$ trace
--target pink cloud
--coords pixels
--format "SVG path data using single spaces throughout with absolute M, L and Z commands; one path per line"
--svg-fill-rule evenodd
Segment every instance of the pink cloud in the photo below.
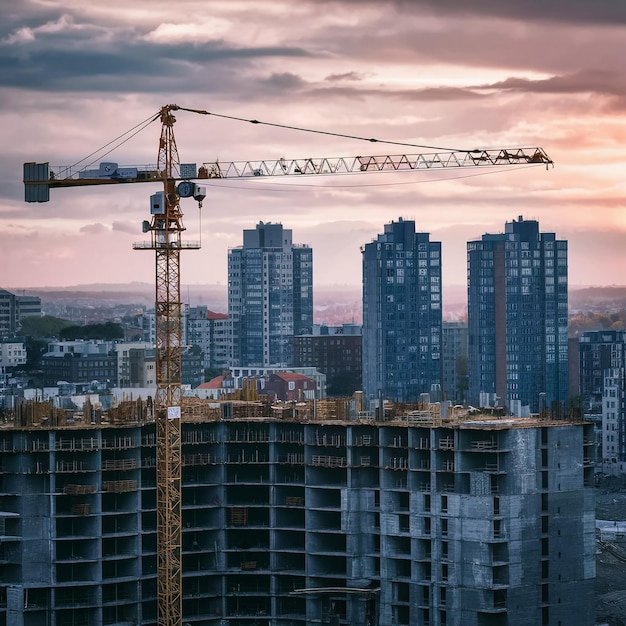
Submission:
M 80 232 L 86 234 L 94 235 L 98 235 L 108 231 L 107 227 L 100 223 L 96 223 L 94 224 L 89 224 L 84 226 L 80 228 Z
M 467 148 L 543 146 L 556 163 L 553 171 L 458 172 L 337 177 L 300 180 L 210 181 L 202 210 L 192 201 L 183 202 L 186 239 L 203 239 L 202 251 L 182 255 L 182 282 L 226 282 L 227 247 L 241 244 L 241 232 L 261 220 L 278 220 L 294 231 L 294 240 L 314 246 L 314 281 L 360 284 L 360 246 L 381 231 L 384 223 L 401 215 L 413 219 L 443 244 L 445 281 L 455 285 L 465 283 L 465 242 L 476 235 L 502 230 L 505 221 L 522 214 L 539 219 L 541 228 L 571 237 L 570 282 L 623 282 L 624 145 L 626 141 L 624 11 L 618 3 L 595 5 L 575 0 L 550 3 L 454 2 L 332 2 L 311 2 L 223 3 L 198 16 L 198 3 L 182 0 L 174 8 L 138 0 L 124 11 L 94 9 L 87 3 L 63 2 L 62 10 L 25 3 L 7 15 L 0 38 L 0 103 L 3 113 L 3 153 L 0 157 L 0 285 L 78 284 L 87 281 L 153 280 L 153 258 L 132 251 L 133 241 L 142 239 L 141 222 L 149 217 L 148 197 L 160 188 L 158 184 L 55 189 L 47 205 L 27 205 L 22 202 L 21 162 L 32 161 L 64 165 L 111 159 L 129 166 L 156 162 L 160 129 L 158 120 L 136 135 L 134 130 L 112 155 L 108 142 L 157 114 L 161 105 L 174 101 L 184 106 L 287 126 L 395 142 L 367 142 L 178 111 L 175 136 L 182 162 L 415 152 L 399 143 Z

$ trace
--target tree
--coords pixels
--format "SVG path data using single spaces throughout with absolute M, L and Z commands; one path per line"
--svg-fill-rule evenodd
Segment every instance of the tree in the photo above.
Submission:
M 223 374 L 223 370 L 222 369 L 214 368 L 205 368 L 204 371 L 204 382 L 208 382 L 214 378 L 219 376 Z
M 62 329 L 60 333 L 60 337 L 65 340 L 74 340 L 78 339 L 89 340 L 97 340 L 95 339 L 107 340 L 122 339 L 124 335 L 123 327 L 119 324 L 109 321 L 103 324 L 94 324 L 81 326 L 73 325 Z
M 41 369 L 41 360 L 43 355 L 47 349 L 47 342 L 43 340 L 30 337 L 23 342 L 26 350 L 26 362 L 22 369 L 25 371 L 31 371 Z
M 29 316 L 22 319 L 20 329 L 20 335 L 38 339 L 59 337 L 62 330 L 73 325 L 70 321 L 47 315 L 42 316 Z

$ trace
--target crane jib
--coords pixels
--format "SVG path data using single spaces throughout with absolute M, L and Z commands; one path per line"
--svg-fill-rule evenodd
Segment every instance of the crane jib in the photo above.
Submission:
M 414 154 L 287 159 L 283 158 L 252 161 L 206 162 L 199 166 L 193 163 L 181 164 L 169 179 L 174 181 L 271 176 L 312 175 L 327 175 L 474 167 L 544 164 L 549 167 L 553 162 L 542 148 L 524 148 L 441 152 Z M 116 163 L 102 162 L 97 169 L 84 169 L 76 171 L 69 167 L 52 167 L 47 163 L 24 163 L 25 202 L 49 202 L 49 189 L 54 188 L 91 186 L 163 181 L 166 175 L 154 166 L 120 166 Z

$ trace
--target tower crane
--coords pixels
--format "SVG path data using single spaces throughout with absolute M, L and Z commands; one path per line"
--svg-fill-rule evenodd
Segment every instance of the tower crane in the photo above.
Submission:
M 197 167 L 194 163 L 181 164 L 173 131 L 175 121 L 174 112 L 180 110 L 209 115 L 208 111 L 184 108 L 171 103 L 162 107 L 152 121 L 161 120 L 161 132 L 156 166 L 121 166 L 113 162 L 101 162 L 97 170 L 79 169 L 71 167 L 52 167 L 47 163 L 24 163 L 25 202 L 47 202 L 51 198 L 49 189 L 148 182 L 160 182 L 164 190 L 151 197 L 151 221 L 143 221 L 143 231 L 152 233 L 150 242 L 134 244 L 135 249 L 155 250 L 156 383 L 155 406 L 157 465 L 157 605 L 159 626 L 182 626 L 182 467 L 181 416 L 182 381 L 181 373 L 182 311 L 180 292 L 180 252 L 184 249 L 198 249 L 200 244 L 182 241 L 183 225 L 180 197 L 192 197 L 201 203 L 205 196 L 205 188 L 193 181 L 232 178 L 346 174 L 493 166 L 551 165 L 552 161 L 541 147 L 484 150 L 439 150 L 428 153 L 325 158 L 275 159 L 258 161 L 206 162 Z

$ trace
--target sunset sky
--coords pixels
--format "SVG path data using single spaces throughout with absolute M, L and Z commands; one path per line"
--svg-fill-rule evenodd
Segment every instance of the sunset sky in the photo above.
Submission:
M 510 3 L 499 0 L 298 1 L 182 0 L 170 3 L 149 1 L 9 0 L 0 23 L 0 288 L 8 289 L 155 280 L 152 253 L 132 251 L 133 242 L 145 240 L 140 223 L 149 217 L 149 195 L 160 188 L 151 184 L 52 190 L 49 204 L 23 203 L 22 162 L 32 161 L 71 166 L 172 103 L 228 116 L 387 141 L 448 148 L 544 147 L 556 167 L 494 168 L 324 177 L 210 181 L 201 214 L 193 200 L 182 200 L 187 239 L 202 241 L 202 249 L 181 255 L 182 284 L 227 283 L 227 249 L 242 244 L 242 231 L 261 221 L 279 222 L 293 230 L 293 241 L 313 246 L 315 285 L 361 284 L 361 246 L 375 238 L 385 223 L 400 217 L 416 220 L 417 229 L 442 242 L 444 284 L 465 285 L 466 243 L 488 232 L 503 232 L 505 222 L 521 216 L 540 221 L 540 228 L 569 241 L 570 286 L 626 284 L 626 3 L 622 0 L 528 0 Z M 425 151 L 179 112 L 174 129 L 182 162 L 194 162 L 411 153 Z M 160 125 L 156 121 L 103 159 L 130 165 L 156 163 Z

